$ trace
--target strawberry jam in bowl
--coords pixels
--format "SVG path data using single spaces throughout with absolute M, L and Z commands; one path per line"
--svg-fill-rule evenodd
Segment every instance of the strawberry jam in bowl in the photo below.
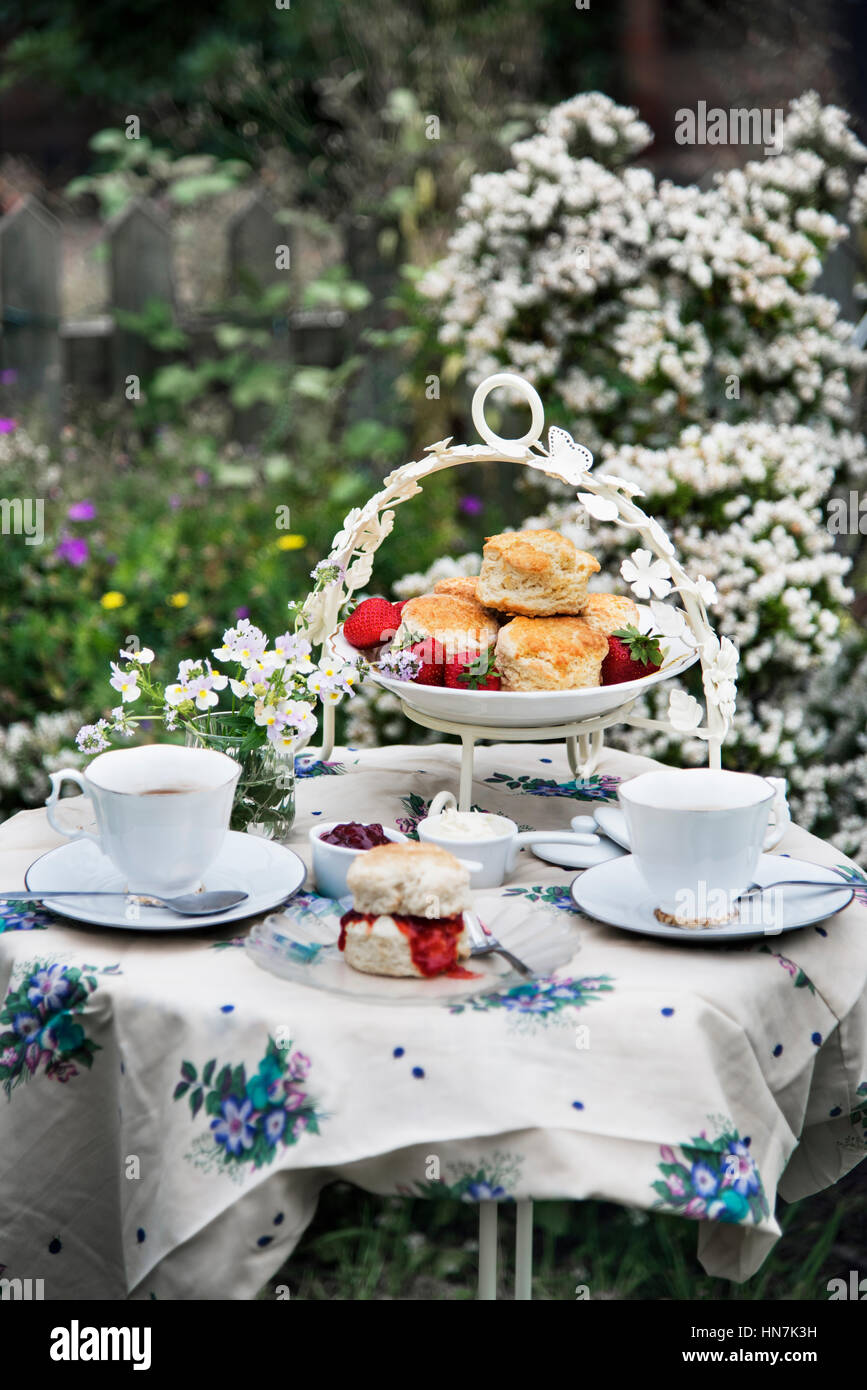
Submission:
M 348 894 L 346 876 L 350 866 L 357 855 L 383 844 L 403 842 L 408 838 L 397 829 L 377 823 L 367 824 L 349 819 L 314 825 L 309 832 L 313 861 L 313 868 L 316 890 L 324 897 L 339 899 Z

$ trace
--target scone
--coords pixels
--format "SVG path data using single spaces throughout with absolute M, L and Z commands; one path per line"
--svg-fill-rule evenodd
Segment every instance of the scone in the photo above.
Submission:
M 458 961 L 470 954 L 470 942 L 462 912 L 470 906 L 469 870 L 453 855 L 438 846 L 405 842 L 380 846 L 358 855 L 347 873 L 347 883 L 353 895 L 353 909 L 342 916 L 339 944 L 348 965 L 363 973 L 401 977 L 431 977 L 458 968 Z
M 601 665 L 608 652 L 608 637 L 590 627 L 581 617 L 557 616 L 546 618 L 517 617 L 500 628 L 496 649 L 496 662 L 502 678 L 502 689 L 510 691 L 545 691 L 577 689 L 601 685 Z
M 459 654 L 465 653 L 474 654 L 486 651 L 495 643 L 499 629 L 497 623 L 480 604 L 471 599 L 445 593 L 433 593 L 411 599 L 403 606 L 400 624 L 396 632 L 393 645 L 398 647 L 419 641 L 428 642 L 435 650 L 429 659 L 436 661 L 451 660 Z
M 587 584 L 591 575 L 599 571 L 600 565 L 592 555 L 578 549 L 571 541 L 553 530 L 526 530 L 489 537 L 484 546 L 482 565 L 476 592 L 479 603 L 504 612 L 530 617 L 580 613 L 587 596 Z
M 632 599 L 627 596 L 604 593 L 594 593 L 588 595 L 580 616 L 590 627 L 606 636 L 610 636 L 615 631 L 630 625 L 637 626 L 639 621 L 639 611 Z
M 433 588 L 433 594 L 445 593 L 477 601 L 477 594 L 478 576 L 457 576 L 436 581 Z

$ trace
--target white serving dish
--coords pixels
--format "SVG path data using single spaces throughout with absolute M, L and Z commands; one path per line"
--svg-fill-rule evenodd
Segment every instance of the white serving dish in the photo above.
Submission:
M 620 684 L 562 691 L 524 692 L 461 690 L 422 685 L 383 676 L 372 663 L 371 674 L 376 683 L 397 696 L 410 708 L 438 719 L 471 725 L 513 727 L 556 726 L 609 714 L 629 704 L 651 687 L 683 673 L 698 660 L 698 653 L 676 638 L 662 638 L 660 642 L 665 658 L 662 667 L 651 675 Z M 347 660 L 357 656 L 359 651 L 348 643 L 340 629 L 332 641 L 336 654 Z M 650 609 L 638 604 L 642 631 L 652 628 Z

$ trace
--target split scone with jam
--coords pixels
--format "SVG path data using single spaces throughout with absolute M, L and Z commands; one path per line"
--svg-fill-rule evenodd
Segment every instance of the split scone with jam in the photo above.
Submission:
M 461 974 L 460 960 L 470 955 L 470 940 L 462 914 L 471 904 L 468 868 L 452 854 L 436 845 L 406 842 L 379 846 L 358 855 L 348 870 L 347 883 L 353 895 L 353 909 L 342 916 L 339 944 L 348 965 L 363 973 L 397 977 L 430 977 L 446 973 Z
M 483 549 L 483 560 L 476 591 L 477 601 L 486 606 L 506 613 L 529 617 L 540 617 L 566 614 L 577 615 L 585 604 L 589 577 L 600 570 L 599 562 L 590 554 L 580 550 L 567 538 L 552 530 L 527 530 L 505 533 L 488 538 Z
M 502 679 L 502 689 L 510 691 L 549 691 L 579 689 L 601 685 L 601 668 L 609 647 L 608 637 L 590 626 L 581 617 L 554 616 L 546 618 L 517 617 L 500 628 L 496 648 L 496 664 Z

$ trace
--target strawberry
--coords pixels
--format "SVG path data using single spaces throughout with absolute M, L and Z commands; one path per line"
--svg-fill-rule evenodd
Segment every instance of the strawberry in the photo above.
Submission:
M 445 663 L 444 672 L 444 684 L 450 688 L 469 690 L 499 690 L 501 686 L 501 677 L 495 666 L 493 648 L 481 654 L 459 653 Z
M 400 616 L 393 604 L 381 597 L 374 597 L 363 600 L 343 623 L 343 635 L 350 644 L 359 649 L 369 648 L 381 642 L 386 634 L 393 635 L 399 625 Z
M 409 649 L 421 658 L 421 665 L 417 673 L 413 678 L 415 683 L 427 685 L 442 686 L 444 682 L 443 653 L 440 644 L 432 642 L 428 639 L 418 641 L 411 645 Z
M 409 600 L 404 600 L 402 601 L 394 602 L 392 605 L 399 618 L 400 617 L 404 608 Z
M 601 673 L 603 685 L 622 683 L 643 677 L 651 673 L 661 665 L 663 657 L 657 637 L 641 633 L 631 625 L 610 634 L 608 653 L 602 664 Z

